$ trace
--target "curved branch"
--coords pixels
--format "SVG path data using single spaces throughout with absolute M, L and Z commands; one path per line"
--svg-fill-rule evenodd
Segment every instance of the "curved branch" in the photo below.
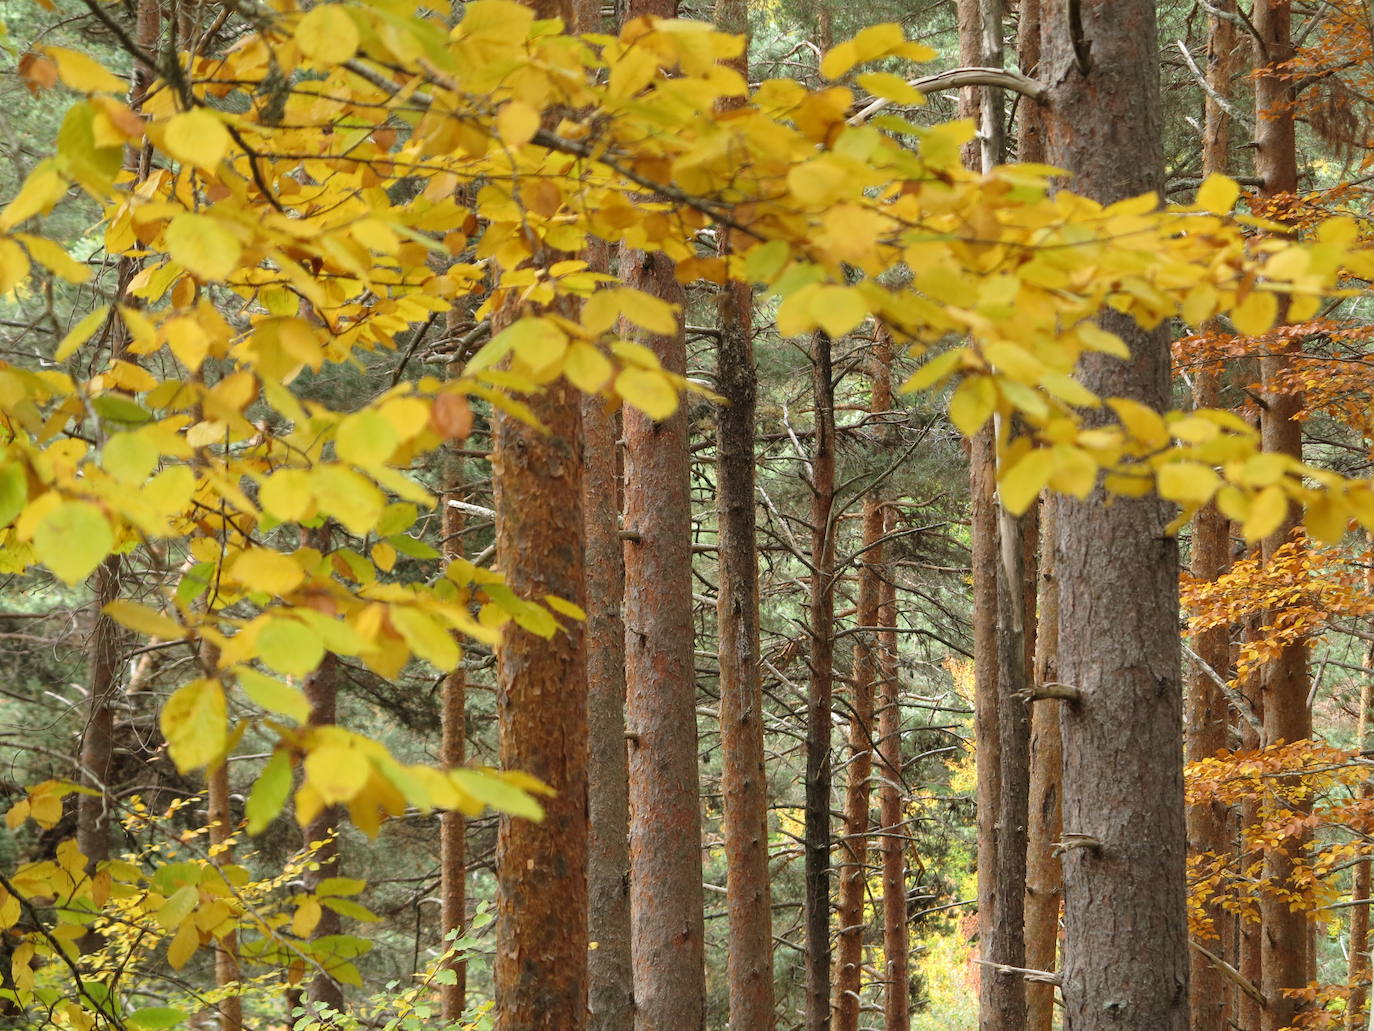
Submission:
M 991 67 L 965 67 L 950 70 L 923 78 L 910 80 L 908 84 L 926 94 L 971 86 L 989 86 L 1002 88 L 1026 97 L 1037 102 L 1043 101 L 1048 89 L 1043 83 L 1019 72 Z M 849 125 L 860 125 L 893 102 L 883 98 L 877 98 L 866 105 L 848 120 Z

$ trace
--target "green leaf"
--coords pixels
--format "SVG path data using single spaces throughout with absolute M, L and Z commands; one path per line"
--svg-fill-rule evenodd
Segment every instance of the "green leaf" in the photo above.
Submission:
M 126 1024 L 141 1031 L 165 1031 L 183 1024 L 188 1018 L 184 1011 L 170 1007 L 148 1007 L 132 1012 L 125 1017 Z
M 262 662 L 276 671 L 289 675 L 303 676 L 313 670 L 323 658 L 325 650 L 319 636 L 299 621 L 289 618 L 270 619 L 259 631 L 256 640 L 257 655 Z
M 0 467 L 0 526 L 5 526 L 20 514 L 27 502 L 27 478 L 24 466 L 17 461 L 10 461 Z
M 306 723 L 312 707 L 300 689 L 264 675 L 246 666 L 239 666 L 234 669 L 239 685 L 253 701 L 267 711 L 286 715 L 300 724 Z
M 285 805 L 292 783 L 290 754 L 284 750 L 276 750 L 253 785 L 245 805 L 248 834 L 256 835 L 268 826 Z
M 531 794 L 512 784 L 493 771 L 462 769 L 454 769 L 449 772 L 449 776 L 460 789 L 491 808 L 500 812 L 538 822 L 542 821 L 544 814 L 543 807 Z
M 226 702 L 221 685 L 216 680 L 199 679 L 175 691 L 163 707 L 160 718 L 161 729 L 168 743 L 168 751 L 179 770 L 184 771 L 206 765 L 218 758 L 224 750 L 227 737 L 225 722 L 227 714 Z

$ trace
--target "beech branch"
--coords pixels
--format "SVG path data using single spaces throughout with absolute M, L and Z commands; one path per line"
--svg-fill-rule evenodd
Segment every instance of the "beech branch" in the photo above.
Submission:
M 991 67 L 968 67 L 954 69 L 923 78 L 909 80 L 908 84 L 926 94 L 971 86 L 991 86 L 1009 90 L 1040 103 L 1047 94 L 1047 87 L 1039 81 L 1019 72 Z M 873 115 L 891 105 L 892 101 L 885 98 L 876 98 L 848 119 L 848 125 L 860 125 Z

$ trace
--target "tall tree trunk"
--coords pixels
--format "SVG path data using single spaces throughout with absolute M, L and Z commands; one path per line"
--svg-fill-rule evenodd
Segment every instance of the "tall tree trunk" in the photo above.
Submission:
M 863 940 L 868 924 L 865 914 L 868 880 L 871 781 L 875 743 L 874 706 L 875 687 L 881 675 L 879 664 L 879 615 L 881 586 L 885 575 L 883 553 L 885 510 L 879 489 L 870 489 L 863 502 L 859 580 L 856 619 L 860 629 L 853 650 L 849 743 L 851 755 L 848 766 L 842 860 L 839 869 L 838 937 L 835 961 L 834 994 L 834 1031 L 857 1031 L 859 1024 Z M 870 368 L 872 387 L 869 409 L 870 421 L 875 424 L 892 409 L 890 374 L 891 344 L 884 334 L 875 346 Z M 888 444 L 890 435 L 874 426 L 880 440 Z
M 768 864 L 768 788 L 764 765 L 763 698 L 759 677 L 759 606 L 755 532 L 755 436 L 757 377 L 753 348 L 751 291 L 745 284 L 724 284 L 716 298 L 721 335 L 717 363 L 717 388 L 724 400 L 717 417 L 717 496 L 719 557 L 717 619 L 722 766 L 723 832 L 726 857 L 726 886 L 728 919 L 727 970 L 730 1027 L 771 1031 L 774 1024 L 771 899 Z M 742 34 L 748 30 L 745 0 L 716 0 L 717 23 L 725 31 Z M 742 54 L 733 67 L 747 75 L 747 56 Z M 721 253 L 730 252 L 729 238 L 722 235 Z
M 530 772 L 558 792 L 545 801 L 545 820 L 502 819 L 498 837 L 497 949 L 494 967 L 498 1031 L 577 1031 L 585 1025 L 587 944 L 587 689 L 583 626 L 570 621 L 551 640 L 509 625 L 498 650 L 500 757 L 502 767 Z M 496 487 L 497 561 L 509 585 L 520 597 L 538 599 L 550 594 L 581 604 L 584 599 L 581 497 L 581 398 L 572 386 L 560 380 L 529 400 L 542 429 L 498 415 L 493 460 Z
M 1259 920 L 1239 920 L 1237 928 L 1237 968 L 1243 977 L 1258 988 L 1262 983 L 1261 943 L 1263 928 Z M 1237 1016 L 1236 1023 L 1245 1031 L 1258 1031 L 1261 1023 L 1261 1008 L 1252 995 L 1238 990 L 1233 996 L 1233 1007 Z M 1259 818 L 1259 802 L 1252 797 L 1242 803 L 1239 821 L 1241 829 L 1240 842 L 1250 841 Z M 1257 672 L 1252 672 L 1238 685 L 1255 713 L 1262 721 L 1263 715 L 1263 701 Z M 1241 750 L 1255 750 L 1261 746 L 1260 736 L 1248 721 L 1238 721 Z M 1252 643 L 1260 637 L 1262 618 L 1252 614 L 1242 627 L 1241 640 Z M 1241 851 L 1237 866 L 1242 869 L 1255 858 L 1247 851 Z M 1230 666 L 1234 669 L 1236 648 L 1234 644 Z
M 878 687 L 877 694 L 878 760 L 881 776 L 879 792 L 879 821 L 882 831 L 878 846 L 881 858 L 884 960 L 884 1031 L 909 1031 L 911 1016 L 906 869 L 907 824 L 904 810 L 906 794 L 901 734 L 902 726 L 896 626 L 897 620 L 895 566 L 889 549 L 879 586 Z M 882 337 L 874 359 L 890 375 L 891 341 Z M 883 530 L 888 536 L 897 530 L 897 509 L 888 507 Z
M 1031 77 L 1038 77 L 1040 70 L 1041 37 L 1042 31 L 1041 0 L 1020 0 L 1017 36 L 1017 55 L 1020 72 Z M 1045 158 L 1043 112 L 1040 105 L 1023 97 L 1017 104 L 1017 136 L 1016 157 L 1020 163 L 1043 163 Z
M 806 986 L 805 1025 L 808 1031 L 825 1031 L 830 1025 L 830 951 L 829 928 L 831 753 L 835 542 L 831 524 L 835 490 L 834 405 L 830 337 L 819 330 L 813 334 L 811 371 L 814 409 L 814 442 L 811 460 L 811 579 L 809 608 L 810 668 L 806 732 L 805 816 L 805 890 L 804 899 Z
M 441 927 L 445 937 L 462 932 L 466 924 L 466 822 L 462 812 L 446 811 L 440 815 L 440 867 Z M 466 726 L 465 711 L 466 679 L 461 663 L 446 675 L 442 688 L 441 731 L 441 762 L 448 767 L 460 766 L 464 762 Z M 463 510 L 447 502 L 464 500 L 462 487 L 463 463 L 456 455 L 446 459 L 448 486 L 443 495 L 442 531 L 444 559 L 449 562 L 462 558 Z M 444 1020 L 455 1021 L 462 1017 L 465 1006 L 467 965 L 458 957 L 447 965 L 453 972 L 453 983 L 440 985 L 441 1014 Z
M 1032 969 L 1051 971 L 1056 967 L 1060 905 L 1063 893 L 1062 867 L 1055 849 L 1062 836 L 1061 792 L 1062 750 L 1060 719 L 1060 701 L 1043 698 L 1033 706 L 1029 750 L 1030 770 L 1026 889 L 1025 896 L 1025 965 Z M 1058 499 L 1048 494 L 1040 505 L 1041 542 L 1034 684 L 1058 682 L 1058 578 L 1054 560 Z M 1054 1012 L 1054 984 L 1032 981 L 1026 985 L 1028 1031 L 1051 1031 Z
M 597 643 L 587 654 L 589 755 L 588 790 L 590 837 L 588 860 L 589 938 L 597 947 L 588 954 L 589 1031 L 630 1031 L 635 1017 L 631 938 L 628 765 L 625 713 L 625 627 L 620 610 L 625 588 L 623 545 L 619 525 L 622 495 L 619 464 L 620 417 L 599 398 L 588 396 L 582 405 L 584 479 L 583 491 L 588 639 Z M 594 243 L 586 256 L 596 272 L 609 269 L 608 246 Z
M 1259 41 L 1256 60 L 1255 99 L 1257 117 L 1255 168 L 1265 198 L 1279 198 L 1297 193 L 1296 144 L 1291 85 L 1277 67 L 1293 57 L 1290 0 L 1256 0 L 1252 18 Z M 1288 900 L 1267 895 L 1261 901 L 1261 989 L 1267 1000 L 1261 1026 L 1267 1031 L 1289 1026 L 1302 1007 L 1300 1001 L 1283 997 L 1283 990 L 1308 984 L 1307 917 L 1303 907 L 1291 907 Z M 1308 703 L 1307 643 L 1301 641 L 1287 644 L 1277 658 L 1265 665 L 1261 677 L 1265 745 L 1302 740 L 1312 736 Z M 1260 362 L 1262 386 L 1261 437 L 1264 450 L 1302 458 L 1301 395 L 1279 385 L 1301 343 L 1296 340 L 1276 353 L 1262 355 Z M 1276 884 L 1290 886 L 1294 854 L 1303 848 L 1308 838 L 1301 834 L 1266 852 L 1264 874 Z M 1295 506 L 1277 530 L 1262 542 L 1261 553 L 1266 563 L 1287 540 L 1302 518 Z
M 1348 946 L 1349 966 L 1347 982 L 1350 987 L 1347 1023 L 1348 1031 L 1362 1031 L 1366 1018 L 1364 1009 L 1369 1000 L 1368 985 L 1371 969 L 1369 926 L 1369 897 L 1374 885 L 1370 861 L 1366 856 L 1355 866 L 1351 899 L 1356 903 L 1352 912 Z M 1371 709 L 1374 704 L 1374 647 L 1366 649 L 1363 664 L 1367 674 L 1362 678 L 1357 720 L 1356 747 L 1363 752 L 1367 747 Z M 1374 797 L 1374 785 L 1367 780 L 1360 786 L 1360 798 L 1367 799 Z M 1366 571 L 1366 589 L 1374 594 L 1374 568 Z
M 1106 499 L 1100 489 L 1085 501 L 1061 499 L 1056 561 L 1060 579 L 1060 676 L 1079 696 L 1062 708 L 1064 763 L 1063 804 L 1065 909 L 1066 942 L 1062 976 L 1066 1027 L 1078 1031 L 1130 1028 L 1183 1031 L 1188 1021 L 1188 986 L 1177 547 L 1165 530 L 1170 508 L 1157 497 Z M 1071 188 L 1105 203 L 1162 189 L 1162 155 L 1155 5 L 1151 0 L 1118 0 L 1110 5 L 1054 0 L 1043 8 L 1042 80 L 1049 85 L 1046 118 L 1048 158 L 1072 173 Z M 1169 349 L 1164 331 L 1144 331 L 1128 318 L 1105 313 L 1101 322 L 1128 342 L 1133 357 L 1125 362 L 1100 356 L 1085 358 L 1079 375 L 1098 396 L 1120 396 L 1163 410 L 1169 402 Z
M 1186 759 L 1192 763 L 1230 747 L 1230 714 L 1228 701 L 1207 670 L 1196 667 L 1186 686 Z M 1224 1031 L 1230 1019 L 1232 988 L 1223 971 L 1199 951 L 1190 950 L 1190 1023 L 1193 1031 Z M 1190 573 L 1199 580 L 1214 581 L 1230 567 L 1229 522 L 1211 503 L 1194 516 Z M 1231 96 L 1231 83 L 1236 71 L 1238 28 L 1233 20 L 1235 0 L 1223 0 L 1209 20 L 1207 81 L 1214 95 L 1225 100 Z M 1228 806 L 1216 803 L 1189 807 L 1187 813 L 1188 853 L 1222 855 L 1234 848 L 1237 829 Z M 1206 98 L 1203 146 L 1203 175 L 1230 173 L 1230 116 L 1211 93 Z M 1200 659 L 1214 671 L 1227 671 L 1230 660 L 1229 629 L 1221 627 L 1199 633 L 1192 644 Z M 1215 939 L 1204 943 L 1208 950 L 1225 959 L 1234 951 L 1234 918 L 1217 904 L 1210 904 L 1204 911 L 1216 933 Z M 1193 399 L 1195 408 L 1217 407 L 1221 399 L 1218 367 L 1209 363 L 1194 371 Z
M 625 598 L 627 715 L 632 744 L 629 762 L 631 901 L 637 1031 L 693 1030 L 704 1026 L 704 928 L 693 643 L 688 429 L 685 406 L 657 425 L 638 412 L 625 412 Z M 683 307 L 686 299 L 674 276 L 672 262 L 663 254 L 627 251 L 622 254 L 621 278 L 629 285 Z M 646 340 L 666 369 L 685 374 L 685 340 L 681 333 Z

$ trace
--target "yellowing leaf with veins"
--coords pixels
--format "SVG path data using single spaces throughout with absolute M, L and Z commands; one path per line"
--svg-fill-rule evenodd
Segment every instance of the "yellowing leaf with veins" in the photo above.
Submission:
M 176 216 L 167 227 L 164 237 L 168 252 L 172 259 L 198 277 L 205 280 L 223 280 L 238 268 L 242 247 L 237 237 L 218 220 L 212 217 L 188 212 Z
M 217 680 L 198 679 L 174 692 L 163 706 L 160 716 L 160 727 L 167 742 L 170 756 L 182 772 L 207 765 L 221 755 L 226 745 L 226 703 L 222 688 Z
M 269 548 L 249 548 L 236 556 L 229 568 L 230 575 L 250 590 L 281 596 L 295 589 L 306 577 L 301 566 L 289 556 Z
M 1278 314 L 1278 301 L 1274 294 L 1261 291 L 1252 291 L 1246 298 L 1231 314 L 1232 321 L 1238 333 L 1245 336 L 1257 336 L 1269 331 L 1273 326 Z
M 395 428 L 386 417 L 376 411 L 363 411 L 346 416 L 340 423 L 336 432 L 335 447 L 340 460 L 369 469 L 383 465 L 394 451 L 399 442 Z
M 1227 214 L 1233 209 L 1240 194 L 1240 188 L 1235 181 L 1223 175 L 1214 173 L 1209 175 L 1199 188 L 1196 197 L 1197 205 L 1207 211 L 1221 215 Z
M 158 611 L 130 600 L 121 599 L 109 603 L 102 608 L 105 614 L 124 626 L 146 636 L 175 640 L 185 636 L 186 630 L 177 621 Z
M 297 620 L 287 617 L 270 618 L 259 630 L 255 642 L 257 655 L 265 665 L 281 673 L 302 677 L 316 668 L 324 656 L 324 648 L 320 636 Z
M 678 404 L 678 394 L 662 373 L 634 368 L 625 368 L 617 377 L 615 383 L 616 392 L 625 402 L 642 411 L 652 419 L 660 421 L 669 417 L 676 411 Z
M 288 716 L 303 726 L 309 718 L 311 706 L 301 690 L 258 672 L 246 666 L 238 666 L 233 670 L 241 687 L 250 699 L 267 711 Z
M 86 93 L 97 92 L 123 93 L 129 89 L 128 81 L 113 74 L 92 58 L 80 52 L 57 46 L 45 46 L 40 49 L 57 64 L 58 73 L 63 83 L 73 90 Z
M 392 624 L 400 633 L 412 651 L 419 657 L 429 662 L 442 672 L 448 672 L 456 666 L 460 658 L 460 651 L 450 632 L 442 627 L 422 611 L 410 606 L 392 606 L 389 610 L 389 617 Z
M 262 483 L 259 494 L 259 500 L 267 512 L 279 520 L 290 522 L 298 521 L 306 516 L 312 506 L 314 500 L 310 473 L 303 469 L 286 468 L 277 470 Z
M 161 130 L 161 148 L 179 161 L 206 169 L 214 169 L 224 157 L 231 143 L 230 135 L 221 120 L 205 108 L 196 108 L 191 111 L 174 115 Z
M 306 780 L 315 789 L 326 804 L 349 801 L 363 789 L 371 775 L 371 765 L 357 749 L 335 744 L 325 744 L 310 751 L 304 762 Z
M 341 6 L 329 3 L 320 3 L 303 16 L 295 31 L 295 40 L 307 58 L 317 63 L 330 65 L 342 63 L 352 58 L 358 49 L 360 38 L 357 27 L 351 18 Z
M 539 128 L 540 118 L 539 112 L 521 100 L 511 100 L 503 106 L 497 117 L 497 130 L 503 143 L 511 147 L 519 147 L 529 142 Z
M 95 506 L 83 500 L 61 503 L 45 516 L 35 530 L 32 544 L 39 561 L 66 583 L 74 584 L 89 576 L 114 547 L 114 535 L 103 513 Z
M 107 317 L 110 306 L 103 303 L 90 312 L 68 331 L 59 344 L 53 356 L 53 360 L 60 363 L 65 361 L 100 327 Z M 5 291 L 0 288 L 0 294 Z M 0 281 L 4 277 L 0 275 Z M 0 282 L 2 288 L 4 282 Z

